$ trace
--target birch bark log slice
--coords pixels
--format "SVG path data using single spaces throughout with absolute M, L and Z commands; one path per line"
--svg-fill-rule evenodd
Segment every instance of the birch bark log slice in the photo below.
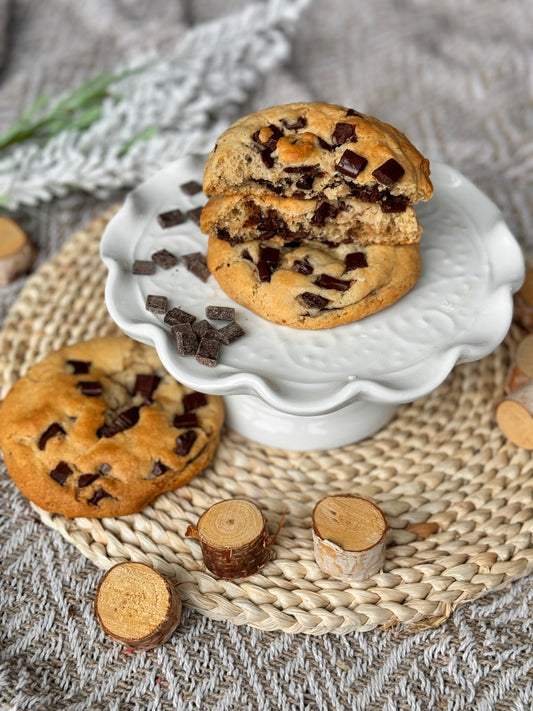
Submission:
M 533 449 L 533 380 L 522 387 L 516 390 L 505 398 L 498 406 L 496 410 L 496 418 L 498 425 L 505 437 L 518 446 L 529 450 Z
M 269 537 L 265 525 L 265 519 L 261 511 L 253 502 L 243 499 L 223 500 L 215 504 L 202 514 L 196 527 L 190 525 L 185 535 L 198 537 L 206 567 L 213 573 L 223 579 L 231 580 L 252 575 L 265 565 L 270 558 Z
M 139 650 L 149 650 L 164 644 L 171 636 L 179 623 L 181 614 L 181 602 L 172 584 L 154 569 L 143 563 L 126 562 L 118 564 L 109 569 L 100 582 L 95 599 L 95 613 L 104 632 L 118 642 Z
M 518 346 L 510 367 L 506 383 L 506 392 L 511 393 L 525 385 L 528 381 L 533 379 L 533 334 L 529 334 L 522 339 Z
M 8 284 L 21 274 L 29 270 L 35 260 L 36 254 L 36 248 L 31 243 L 25 232 L 11 218 L 4 216 L 0 216 L 0 286 L 4 286 Z
M 340 494 L 327 497 L 317 503 L 313 512 L 313 538 L 315 559 L 322 571 L 333 578 L 348 582 L 360 581 L 372 576 L 381 569 L 384 561 L 387 524 L 383 513 L 376 504 L 363 497 L 350 494 Z

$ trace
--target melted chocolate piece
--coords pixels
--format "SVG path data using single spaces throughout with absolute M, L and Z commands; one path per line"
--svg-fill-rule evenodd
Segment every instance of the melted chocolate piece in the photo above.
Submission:
M 253 259 L 248 250 L 249 249 L 244 249 L 241 253 L 241 258 L 253 262 Z
M 345 291 L 349 289 L 351 282 L 342 280 L 329 275 L 323 274 L 316 279 L 315 284 L 323 288 L 336 290 L 339 291 Z
M 368 162 L 367 159 L 348 149 L 346 149 L 336 167 L 338 171 L 352 178 L 356 178 L 359 174 L 366 166 Z
M 409 204 L 409 200 L 408 196 L 404 195 L 389 195 L 381 204 L 381 208 L 382 212 L 387 213 L 395 213 L 404 212 Z
M 74 374 L 86 374 L 90 371 L 91 362 L 76 360 L 67 360 L 66 363 L 72 367 Z
M 346 111 L 346 116 L 349 117 L 351 116 L 356 117 L 363 118 L 363 115 L 356 111 L 350 108 Z
M 332 151 L 336 148 L 333 146 L 320 137 L 318 137 L 318 140 L 319 144 L 324 150 L 328 151 Z
M 40 450 L 44 450 L 49 439 L 62 434 L 66 434 L 66 433 L 62 426 L 59 423 L 55 422 L 49 426 L 41 436 L 38 442 L 38 447 Z
M 313 273 L 313 267 L 306 256 L 301 260 L 296 260 L 293 264 L 293 270 L 299 273 L 304 275 L 308 275 Z
M 152 259 L 154 263 L 166 270 L 172 268 L 178 264 L 178 259 L 176 256 L 166 249 L 162 249 L 152 254 Z
M 169 467 L 164 464 L 160 461 L 155 461 L 151 471 L 150 478 L 156 478 L 162 475 L 167 471 L 168 471 Z
M 197 391 L 194 391 L 184 396 L 183 401 L 183 405 L 186 412 L 190 412 L 206 405 L 207 405 L 207 398 L 205 394 Z
M 372 175 L 382 184 L 389 186 L 395 183 L 404 175 L 405 171 L 404 169 L 395 159 L 391 158 L 375 170 L 373 171 Z
M 100 477 L 98 474 L 94 474 L 88 473 L 90 474 L 82 474 L 79 478 L 77 483 L 79 488 L 84 488 L 88 486 Z
M 345 270 L 346 272 L 354 270 L 360 268 L 366 268 L 368 265 L 365 254 L 362 252 L 354 252 L 347 255 L 345 259 Z
M 165 229 L 174 226 L 181 224 L 186 221 L 187 217 L 180 209 L 176 209 L 169 211 L 165 212 L 158 215 L 157 220 L 160 226 Z
M 77 381 L 76 387 L 82 394 L 88 397 L 96 397 L 101 396 L 103 391 L 101 383 L 98 381 Z
M 97 435 L 100 439 L 102 437 L 106 438 L 110 438 L 123 431 L 123 427 L 119 424 L 115 423 L 110 424 L 106 423 L 100 427 L 97 431 Z
M 260 156 L 265 166 L 269 169 L 271 169 L 274 165 L 274 158 L 273 158 L 270 150 L 269 149 L 265 149 L 260 152 Z
M 51 478 L 55 480 L 59 484 L 62 486 L 66 483 L 67 479 L 72 475 L 73 471 L 71 467 L 65 462 L 61 460 L 56 466 L 50 473 Z
M 258 230 L 262 232 L 270 231 L 274 233 L 287 230 L 287 225 L 279 213 L 273 209 L 269 209 L 264 215 L 263 212 L 257 225 Z
M 281 119 L 280 123 L 284 126 L 285 129 L 290 130 L 296 130 L 307 127 L 307 120 L 304 116 L 299 116 L 296 121 L 290 123 L 288 119 Z
M 338 208 L 331 204 L 326 202 L 322 202 L 317 209 L 314 214 L 312 218 L 311 222 L 319 226 L 323 226 L 327 219 L 333 219 L 337 216 L 339 211 Z
M 136 260 L 133 265 L 132 269 L 132 273 L 136 275 L 149 275 L 154 274 L 155 270 L 155 266 L 152 261 L 144 260 Z
M 173 426 L 179 428 L 191 428 L 199 426 L 198 418 L 195 412 L 184 412 L 186 413 L 174 415 L 173 422 Z
M 358 185 L 353 185 L 350 190 L 351 194 L 362 201 L 372 203 L 381 202 L 384 198 L 385 200 L 388 193 L 385 191 L 381 191 L 377 185 L 367 186 Z
M 140 414 L 140 407 L 134 406 L 122 412 L 118 413 L 117 418 L 118 423 L 122 425 L 124 429 L 128 429 L 134 426 L 138 422 Z
M 310 292 L 304 292 L 299 296 L 302 300 L 308 307 L 316 309 L 322 309 L 326 307 L 329 302 L 327 298 L 321 296 Z
M 336 145 L 340 145 L 348 141 L 354 142 L 358 140 L 355 134 L 355 127 L 352 123 L 340 122 L 335 125 L 335 127 L 332 136 L 333 141 Z
M 137 374 L 133 390 L 133 395 L 140 394 L 149 399 L 153 393 L 157 388 L 161 381 L 160 377 L 154 374 Z
M 189 430 L 184 433 L 180 435 L 176 439 L 176 445 L 174 449 L 175 453 L 179 456 L 186 456 L 190 451 L 197 437 L 196 433 L 192 430 Z
M 155 295 L 149 294 L 146 299 L 146 310 L 158 314 L 163 314 L 167 312 L 168 308 L 168 299 L 164 296 L 159 295 Z
M 112 497 L 113 496 L 102 488 L 98 488 L 95 492 L 93 496 L 88 501 L 89 504 L 97 506 L 101 500 L 108 497 Z
M 202 191 L 202 185 L 196 181 L 192 180 L 185 183 L 180 186 L 181 190 L 187 195 L 191 196 L 196 194 Z

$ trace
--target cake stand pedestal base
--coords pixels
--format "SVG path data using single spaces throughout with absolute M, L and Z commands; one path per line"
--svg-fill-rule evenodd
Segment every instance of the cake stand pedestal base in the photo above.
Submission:
M 229 427 L 246 438 L 265 445 L 295 451 L 326 450 L 354 443 L 373 435 L 390 421 L 398 408 L 398 404 L 380 403 L 364 400 L 357 400 L 339 409 L 322 415 L 302 416 L 286 413 L 272 407 L 255 395 L 226 395 L 224 399 L 226 411 L 226 422 Z

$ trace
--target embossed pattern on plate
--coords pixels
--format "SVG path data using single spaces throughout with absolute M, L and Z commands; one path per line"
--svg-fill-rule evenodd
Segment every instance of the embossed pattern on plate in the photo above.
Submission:
M 164 230 L 157 222 L 157 214 L 177 208 L 185 212 L 206 202 L 203 193 L 188 197 L 178 186 L 190 180 L 202 181 L 204 158 L 198 157 L 176 161 L 134 190 L 104 232 L 100 252 L 109 272 L 106 287 L 106 304 L 117 325 L 130 336 L 155 346 L 165 367 L 186 385 L 215 394 L 256 394 L 273 407 L 292 414 L 313 415 L 335 410 L 358 398 L 395 403 L 407 402 L 426 394 L 442 382 L 456 362 L 472 361 L 490 353 L 502 340 L 511 322 L 512 294 L 522 284 L 524 266 L 521 251 L 494 204 L 462 175 L 445 164 L 432 163 L 434 198 L 416 208 L 424 231 L 421 239 L 422 269 L 420 279 L 412 290 L 392 306 L 361 321 L 327 330 L 303 331 L 272 324 L 230 300 L 211 276 L 205 284 L 187 271 L 181 262 L 169 271 L 158 268 L 153 276 L 131 274 L 135 259 L 149 259 L 154 252 L 164 247 L 178 256 L 197 251 L 205 252 L 207 239 L 192 220 Z M 178 306 L 204 319 L 206 304 L 235 305 L 238 320 L 247 335 L 222 350 L 217 368 L 206 368 L 193 359 L 178 356 L 172 334 L 162 318 L 144 309 L 147 294 L 161 294 L 169 299 L 169 307 Z

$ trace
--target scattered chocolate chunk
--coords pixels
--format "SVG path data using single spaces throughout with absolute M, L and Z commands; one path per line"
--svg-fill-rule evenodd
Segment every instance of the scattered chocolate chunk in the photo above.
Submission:
M 263 260 L 259 260 L 256 266 L 258 271 L 259 278 L 261 282 L 270 282 L 271 278 L 271 273 L 270 264 Z
M 133 265 L 132 273 L 138 275 L 149 275 L 154 274 L 155 270 L 155 266 L 152 261 L 144 260 L 136 260 Z
M 157 388 L 162 378 L 154 374 L 137 374 L 133 390 L 133 395 L 137 394 L 139 393 L 145 397 L 149 398 Z
M 123 431 L 123 427 L 117 423 L 112 423 L 110 424 L 106 423 L 100 427 L 97 431 L 97 435 L 100 439 L 101 437 L 105 438 L 110 438 Z
M 395 183 L 404 175 L 405 171 L 404 169 L 395 159 L 391 158 L 375 170 L 373 171 L 372 175 L 382 184 L 389 186 Z
M 54 422 L 44 432 L 39 439 L 38 443 L 38 447 L 40 450 L 44 450 L 49 439 L 50 439 L 61 434 L 66 434 L 66 433 L 62 426 L 58 423 Z
M 296 130 L 307 127 L 307 120 L 304 116 L 299 116 L 295 121 L 291 122 L 287 119 L 281 119 L 280 123 L 284 126 L 285 129 L 290 130 Z
M 315 284 L 322 288 L 331 289 L 339 291 L 345 291 L 349 289 L 351 282 L 342 280 L 331 276 L 326 274 L 322 274 L 316 279 Z
M 178 353 L 182 356 L 191 356 L 196 354 L 198 343 L 198 339 L 195 333 L 191 331 L 189 332 L 177 331 L 175 334 Z
M 257 229 L 262 232 L 271 232 L 275 234 L 287 230 L 287 225 L 279 213 L 273 209 L 269 209 L 266 213 L 262 213 L 259 221 L 257 225 Z
M 160 226 L 165 229 L 174 226 L 181 224 L 186 221 L 187 217 L 180 209 L 176 209 L 169 211 L 165 212 L 158 215 L 157 220 Z
M 166 249 L 162 249 L 151 255 L 153 262 L 164 269 L 170 269 L 178 264 L 178 259 L 176 256 Z
M 293 264 L 293 270 L 299 273 L 304 275 L 308 275 L 313 273 L 313 267 L 306 256 L 301 260 L 296 260 Z
M 186 412 L 190 412 L 206 405 L 207 405 L 207 399 L 205 394 L 197 391 L 194 391 L 184 396 L 183 401 L 183 405 Z
M 174 449 L 175 453 L 179 456 L 186 456 L 190 451 L 197 437 L 197 433 L 192 430 L 188 430 L 176 438 L 176 444 Z
M 304 292 L 299 296 L 302 300 L 307 306 L 311 308 L 322 309 L 326 307 L 329 302 L 329 300 L 317 294 L 310 292 Z
M 347 118 L 352 116 L 355 117 L 363 118 L 363 115 L 360 113 L 350 108 L 349 108 L 346 113 Z
M 117 418 L 118 423 L 122 425 L 123 429 L 128 429 L 134 426 L 138 422 L 140 414 L 138 406 L 134 406 L 122 412 L 118 413 Z
M 160 461 L 155 461 L 151 471 L 150 478 L 156 478 L 162 475 L 167 471 L 168 471 L 168 466 L 167 466 Z
M 366 166 L 368 162 L 367 159 L 346 148 L 337 166 L 338 171 L 352 178 L 356 178 L 359 174 Z
M 72 367 L 74 374 L 86 374 L 90 371 L 91 362 L 76 360 L 67 360 L 66 363 Z
M 279 262 L 280 250 L 276 248 L 267 246 L 261 245 L 260 250 L 260 260 L 272 265 L 277 266 Z
M 225 321 L 235 321 L 235 309 L 231 307 L 208 305 L 205 310 L 207 318 L 214 320 Z
M 191 334 L 195 335 L 190 322 L 184 322 L 180 323 L 172 324 L 171 329 L 174 334 L 177 334 L 178 332 Z
M 319 144 L 324 150 L 329 151 L 333 151 L 335 147 L 330 144 L 320 137 L 318 137 L 318 140 Z
M 205 319 L 195 322 L 191 325 L 194 332 L 200 339 L 206 336 L 211 336 L 215 331 L 214 327 Z
M 221 342 L 215 338 L 207 336 L 204 336 L 200 341 L 196 355 L 196 360 L 201 364 L 208 367 L 213 367 L 217 365 Z
M 76 388 L 84 395 L 90 397 L 96 397 L 101 396 L 103 391 L 101 383 L 98 381 L 78 381 L 76 384 Z
M 174 415 L 173 422 L 173 426 L 179 428 L 191 428 L 199 426 L 198 418 L 195 412 L 184 412 L 186 413 Z
M 191 220 L 197 224 L 201 223 L 200 222 L 201 215 L 204 208 L 200 206 L 189 210 L 187 211 L 187 215 Z
M 108 497 L 111 497 L 111 494 L 102 488 L 98 488 L 94 494 L 88 501 L 89 504 L 97 506 L 101 500 Z
M 159 295 L 155 295 L 149 294 L 146 299 L 146 310 L 150 311 L 157 314 L 165 314 L 168 309 L 168 299 L 164 296 Z
M 352 123 L 340 122 L 335 125 L 334 130 L 332 134 L 332 139 L 336 145 L 340 145 L 345 143 L 348 141 L 354 142 L 358 140 L 355 134 L 355 127 Z
M 409 204 L 409 200 L 408 196 L 404 195 L 389 195 L 383 200 L 381 204 L 381 208 L 382 212 L 387 213 L 395 213 L 404 212 Z
M 202 186 L 198 181 L 192 180 L 180 185 L 181 190 L 187 195 L 191 196 L 196 194 L 202 191 Z
M 345 259 L 345 270 L 346 272 L 354 270 L 360 268 L 366 268 L 368 265 L 365 254 L 362 252 L 354 252 L 348 254 Z
M 253 261 L 253 259 L 248 250 L 249 249 L 244 249 L 241 253 L 240 257 L 246 260 L 254 262 Z
M 324 226 L 327 219 L 333 219 L 337 216 L 339 211 L 338 208 L 331 204 L 326 202 L 322 202 L 316 210 L 312 218 L 311 222 L 319 226 Z
M 195 321 L 196 317 L 193 315 L 179 308 L 173 308 L 166 312 L 164 319 L 164 322 L 172 326 L 176 324 L 185 323 L 191 323 Z
M 239 338 L 245 335 L 245 332 L 240 325 L 235 322 L 232 322 L 220 329 L 216 332 L 216 336 L 224 345 L 228 345 Z
M 73 471 L 71 467 L 65 462 L 61 460 L 57 465 L 50 473 L 51 478 L 53 479 L 62 486 L 66 483 L 67 479 L 72 475 Z
M 91 473 L 87 474 L 83 474 L 79 477 L 78 482 L 78 488 L 84 488 L 88 486 L 92 483 L 99 478 L 99 474 L 94 474 Z
M 111 465 L 107 464 L 108 463 L 103 463 L 100 467 L 100 473 L 103 477 L 109 474 L 112 468 Z
M 203 282 L 206 282 L 210 275 L 210 273 L 206 263 L 205 255 L 199 252 L 181 256 L 182 260 L 188 270 Z

